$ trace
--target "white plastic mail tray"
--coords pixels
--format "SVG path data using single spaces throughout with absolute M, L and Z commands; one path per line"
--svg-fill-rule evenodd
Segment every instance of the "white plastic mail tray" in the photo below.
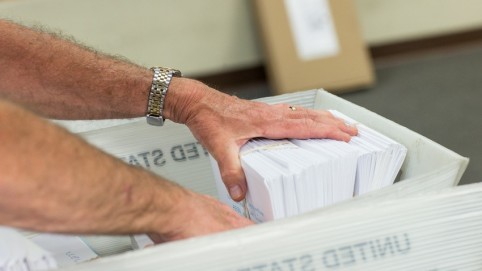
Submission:
M 216 197 L 217 193 L 209 159 L 206 151 L 191 134 L 188 128 L 183 125 L 168 122 L 162 127 L 155 127 L 147 125 L 144 118 L 127 120 L 79 121 L 58 122 L 100 148 L 129 163 L 144 167 L 182 185 L 198 192 L 208 194 Z M 454 186 L 458 183 L 468 164 L 468 159 L 440 145 L 425 137 L 381 116 L 327 92 L 323 90 L 312 90 L 259 99 L 257 100 L 269 103 L 284 103 L 316 109 L 335 109 L 403 144 L 408 148 L 407 156 L 401 170 L 400 181 L 393 185 L 373 194 L 369 193 L 366 197 L 382 198 L 394 196 L 401 197 L 422 191 L 433 190 Z M 101 255 L 115 254 L 129 248 L 130 242 L 127 237 L 115 239 L 117 243 L 106 243 L 106 238 L 86 237 L 85 240 Z

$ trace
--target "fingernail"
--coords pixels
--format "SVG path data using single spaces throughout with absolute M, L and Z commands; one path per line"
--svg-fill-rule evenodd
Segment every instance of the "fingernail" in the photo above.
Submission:
M 241 196 L 242 198 L 242 191 L 240 186 L 239 185 L 236 185 L 229 187 L 229 193 L 231 197 L 231 198 L 236 199 L 240 198 Z

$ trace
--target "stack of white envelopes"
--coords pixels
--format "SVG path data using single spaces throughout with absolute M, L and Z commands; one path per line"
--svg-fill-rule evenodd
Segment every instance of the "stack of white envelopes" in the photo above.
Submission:
M 330 110 L 334 115 L 345 120 L 348 125 L 355 125 L 358 129 L 358 136 L 352 138 L 349 145 L 357 149 L 359 153 L 357 167 L 357 174 L 354 194 L 359 195 L 368 192 L 393 184 L 407 154 L 407 148 L 401 144 L 378 132 L 336 111 Z
M 330 111 L 336 116 L 345 120 L 347 124 L 357 126 L 359 133 L 349 143 L 329 139 L 283 140 L 256 139 L 250 141 L 242 147 L 240 156 L 243 169 L 245 173 L 248 185 L 248 194 L 243 205 L 232 202 L 223 186 L 217 166 L 213 159 L 213 166 L 221 199 L 231 205 L 240 213 L 251 218 L 254 222 L 262 222 L 296 215 L 333 204 L 373 190 L 393 184 L 408 150 L 402 145 L 376 131 L 369 128 L 336 111 Z

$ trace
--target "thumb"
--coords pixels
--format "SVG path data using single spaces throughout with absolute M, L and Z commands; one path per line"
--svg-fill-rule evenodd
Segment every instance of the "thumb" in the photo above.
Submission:
M 232 199 L 236 201 L 240 201 L 244 199 L 247 191 L 246 179 L 240 163 L 239 154 L 239 148 L 236 144 L 232 144 L 226 149 L 224 149 L 224 154 L 222 158 L 218 162 L 222 179 Z

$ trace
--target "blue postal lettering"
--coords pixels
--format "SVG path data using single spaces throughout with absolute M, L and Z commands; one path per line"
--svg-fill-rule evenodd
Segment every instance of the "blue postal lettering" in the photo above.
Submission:
M 399 241 L 397 236 L 394 236 L 394 240 L 396 244 L 397 251 L 402 254 L 408 254 L 410 250 L 410 241 L 409 237 L 407 233 L 404 233 L 404 239 L 405 247 L 399 244 Z
M 323 263 L 326 268 L 336 268 L 340 266 L 340 264 L 336 250 L 328 250 L 323 253 Z
M 185 151 L 187 154 L 187 158 L 190 160 L 195 159 L 200 157 L 199 152 L 197 148 L 196 143 L 189 143 L 184 145 L 185 149 Z
M 323 251 L 321 255 L 317 254 L 315 259 L 312 254 L 303 254 L 297 257 L 292 257 L 270 262 L 259 263 L 252 266 L 238 268 L 230 271 L 305 271 L 328 270 L 337 270 L 341 268 L 354 266 L 372 261 L 376 261 L 385 259 L 389 257 L 394 257 L 404 255 L 410 253 L 411 249 L 411 241 L 408 233 L 398 235 L 386 236 L 349 245 L 345 245 Z
M 146 168 L 150 168 L 150 164 L 148 159 L 147 156 L 151 153 L 147 152 L 142 152 L 144 153 L 139 153 L 138 156 L 140 156 L 143 160 L 144 164 Z
M 332 269 L 341 267 L 345 267 L 380 259 L 392 256 L 391 257 L 398 255 L 408 254 L 411 249 L 409 234 L 405 233 L 399 236 L 395 235 L 369 241 L 341 247 L 334 249 L 326 250 L 323 254 L 322 259 L 324 267 L 328 269 Z
M 280 265 L 276 262 L 274 262 L 271 264 L 271 268 L 270 271 L 283 271 L 283 270 Z
M 313 257 L 309 254 L 304 254 L 303 256 L 283 259 L 278 261 L 274 261 L 270 263 L 257 264 L 257 265 L 251 267 L 245 268 L 236 269 L 236 271 L 315 271 L 313 263 Z
M 387 251 L 389 251 L 391 256 L 397 253 L 404 254 L 408 253 L 410 249 L 410 241 L 408 237 L 408 234 L 404 234 L 405 243 L 405 247 L 401 246 L 400 244 L 397 236 L 387 237 L 385 239 L 383 246 L 380 245 L 380 240 L 374 240 L 377 244 L 378 248 L 378 253 L 380 257 L 384 257 L 387 253 Z
M 360 255 L 362 260 L 363 260 L 365 263 L 367 259 L 365 251 L 365 247 L 367 244 L 367 242 L 363 242 L 358 244 L 356 244 L 352 246 L 356 249 L 358 249 L 359 255 Z
M 348 265 L 352 265 L 356 263 L 355 255 L 351 246 L 346 246 L 338 249 L 339 254 L 341 259 L 343 259 L 342 265 L 346 266 Z
M 261 264 L 263 265 L 254 266 L 253 268 L 249 269 L 249 268 L 245 270 L 254 271 L 266 271 L 267 265 L 265 264 Z
M 286 267 L 286 265 L 290 268 L 288 269 L 286 270 L 294 271 L 295 269 L 294 270 L 294 265 L 293 265 L 296 261 L 297 263 L 297 258 L 289 258 L 291 259 L 286 259 L 282 261 L 285 265 Z
M 201 153 L 199 148 L 202 148 L 203 152 L 206 157 L 209 155 L 208 151 L 198 142 L 192 142 L 194 143 L 189 143 L 182 145 L 177 145 L 172 147 L 171 150 L 171 156 L 174 161 L 179 162 L 183 162 L 188 160 L 192 160 L 196 159 L 201 158 Z
M 136 154 L 132 154 L 127 156 L 128 157 L 120 157 L 120 159 L 126 162 L 131 165 L 143 167 L 148 169 L 152 167 L 152 166 L 156 166 L 159 167 L 165 165 L 166 161 L 163 157 L 163 153 L 161 149 L 156 149 L 152 151 L 151 152 L 147 151 Z
M 315 269 L 313 265 L 313 260 L 311 255 L 307 254 L 300 257 L 301 268 L 299 269 L 302 271 L 315 271 Z
M 394 253 L 391 240 L 391 237 L 386 237 L 383 245 L 380 244 L 380 240 L 375 240 L 376 244 L 377 244 L 378 250 L 380 257 L 384 257 L 387 253 L 388 249 L 390 251 L 390 255 Z
M 166 164 L 166 160 L 163 158 L 163 154 L 162 150 L 158 149 L 157 150 L 153 150 L 151 154 L 153 158 L 153 164 L 159 167 L 164 166 Z
M 134 155 L 130 155 L 128 159 L 128 163 L 131 165 L 137 166 L 141 166 L 141 165 L 137 159 Z
M 173 147 L 172 146 L 171 152 L 171 156 L 173 160 L 178 162 L 182 161 L 186 161 L 187 159 L 183 148 L 182 145 L 177 145 Z

